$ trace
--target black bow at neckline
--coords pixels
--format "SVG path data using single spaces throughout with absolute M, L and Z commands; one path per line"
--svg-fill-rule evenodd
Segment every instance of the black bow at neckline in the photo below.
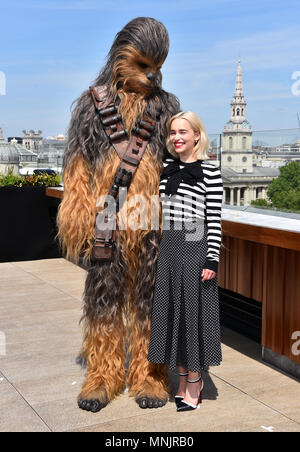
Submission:
M 181 162 L 179 159 L 172 162 L 167 166 L 164 169 L 161 175 L 161 180 L 167 177 L 168 181 L 166 185 L 165 193 L 168 195 L 172 195 L 177 193 L 178 188 L 181 182 L 183 182 L 191 186 L 196 185 L 196 182 L 203 181 L 202 160 L 198 160 L 194 162 L 190 163 Z M 183 164 L 183 168 L 179 167 Z

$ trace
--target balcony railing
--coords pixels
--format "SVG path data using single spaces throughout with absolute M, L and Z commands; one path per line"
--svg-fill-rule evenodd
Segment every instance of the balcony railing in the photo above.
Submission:
M 261 304 L 262 312 L 262 321 L 261 342 L 264 360 L 265 360 L 300 378 L 300 283 L 299 279 L 300 265 L 300 218 L 287 218 L 269 215 L 253 214 L 249 219 L 249 212 L 241 212 L 236 216 L 237 210 L 224 209 L 224 217 L 222 221 L 223 241 L 218 279 L 219 287 Z M 235 309 L 241 308 L 242 304 Z
M 262 131 L 252 130 L 252 149 L 255 153 L 254 163 L 258 163 L 262 166 L 269 166 L 277 167 L 292 158 L 292 154 L 299 154 L 299 160 L 300 158 L 300 128 L 294 128 L 290 129 L 272 130 Z M 220 156 L 223 149 L 223 137 L 222 132 L 216 133 L 209 134 L 210 143 L 211 145 L 210 154 L 213 159 L 220 161 Z M 275 159 L 277 158 L 283 161 L 281 164 L 276 164 Z M 274 160 L 272 163 L 270 157 L 272 153 Z

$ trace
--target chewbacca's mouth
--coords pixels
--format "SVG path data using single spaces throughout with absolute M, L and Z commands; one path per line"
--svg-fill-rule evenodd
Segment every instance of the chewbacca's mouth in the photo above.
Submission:
M 154 82 L 149 81 L 149 83 L 145 83 L 141 81 L 139 81 L 139 85 L 144 88 L 148 90 L 153 90 L 157 88 L 157 84 Z

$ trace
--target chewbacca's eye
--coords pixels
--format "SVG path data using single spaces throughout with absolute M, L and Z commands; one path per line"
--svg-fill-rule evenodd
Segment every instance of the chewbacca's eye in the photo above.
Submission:
M 147 68 L 147 64 L 143 63 L 139 63 L 139 65 L 142 69 L 146 69 Z

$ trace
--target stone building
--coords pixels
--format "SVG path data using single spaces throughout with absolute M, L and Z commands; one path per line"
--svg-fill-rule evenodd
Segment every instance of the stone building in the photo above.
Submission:
M 27 174 L 27 172 L 32 173 L 34 168 L 36 168 L 38 159 L 37 153 L 25 148 L 19 141 L 17 138 L 10 138 L 9 141 L 5 141 L 3 137 L 3 133 L 0 127 L 0 174 L 6 174 L 10 170 L 12 170 L 14 174 Z
M 43 138 L 42 136 L 42 132 L 40 129 L 36 134 L 34 130 L 30 130 L 27 134 L 26 130 L 22 130 L 22 138 L 23 142 L 22 143 L 25 148 L 32 151 L 37 152 L 40 150 L 42 143 Z
M 20 159 L 18 149 L 14 143 L 10 143 L 4 140 L 3 136 L 3 132 L 0 127 L 0 174 L 6 174 L 11 169 L 15 175 L 19 173 L 19 165 Z
M 257 167 L 254 161 L 254 154 L 252 148 L 252 129 L 250 124 L 246 118 L 246 101 L 243 92 L 241 62 L 239 58 L 236 79 L 235 91 L 231 104 L 231 116 L 224 128 L 223 135 L 223 146 L 221 158 L 221 169 L 224 186 L 223 197 L 223 202 L 232 205 L 250 205 L 252 200 L 260 198 L 267 198 L 266 192 L 269 185 L 275 177 L 279 177 L 279 168 Z

